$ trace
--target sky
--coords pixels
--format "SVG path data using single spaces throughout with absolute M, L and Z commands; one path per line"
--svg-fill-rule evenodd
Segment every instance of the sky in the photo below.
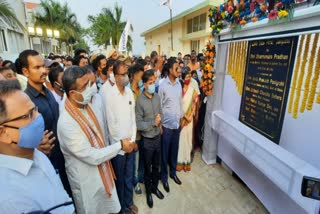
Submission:
M 114 6 L 115 2 L 123 8 L 123 12 L 122 16 L 124 21 L 129 21 L 133 26 L 134 31 L 132 32 L 133 44 L 133 54 L 144 54 L 145 50 L 144 42 L 144 38 L 140 36 L 141 33 L 163 22 L 170 18 L 170 13 L 168 7 L 164 6 L 160 6 L 160 0 L 57 0 L 62 3 L 67 2 L 72 10 L 77 16 L 79 22 L 81 26 L 85 28 L 89 26 L 89 22 L 87 20 L 88 15 L 96 15 L 100 12 L 102 8 L 107 7 L 111 8 Z M 205 0 L 172 0 L 172 12 L 174 16 L 200 3 Z M 35 2 L 40 2 L 40 0 L 29 0 Z

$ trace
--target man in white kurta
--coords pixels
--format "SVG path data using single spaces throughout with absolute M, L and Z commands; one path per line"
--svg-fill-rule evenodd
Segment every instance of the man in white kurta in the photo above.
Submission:
M 89 93 L 84 92 L 90 89 L 90 83 L 86 74 L 86 71 L 76 66 L 73 66 L 66 70 L 63 79 L 63 83 L 65 87 L 68 98 L 60 116 L 58 123 L 58 137 L 61 143 L 61 149 L 65 158 L 66 169 L 78 214 L 84 214 L 91 213 L 93 214 L 116 213 L 120 211 L 120 205 L 113 179 L 113 188 L 107 193 L 100 173 L 98 167 L 115 156 L 120 152 L 122 147 L 127 151 L 128 140 L 120 140 L 114 144 L 106 146 L 102 148 L 97 148 L 92 146 L 89 139 L 77 121 L 66 109 L 71 103 L 88 122 L 91 129 L 99 135 L 100 139 L 104 139 L 104 136 L 100 136 L 98 128 L 103 129 L 102 127 L 96 127 L 96 126 L 86 107 L 88 104 L 86 97 Z M 100 120 L 103 114 L 100 111 L 96 116 Z M 93 111 L 97 111 L 99 108 L 92 108 Z M 100 125 L 102 121 L 98 121 Z M 104 129 L 103 133 L 106 133 Z

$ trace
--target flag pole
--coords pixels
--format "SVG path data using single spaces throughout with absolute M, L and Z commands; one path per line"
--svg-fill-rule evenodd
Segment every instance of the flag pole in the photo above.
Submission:
M 173 30 L 172 17 L 172 10 L 170 6 L 170 13 L 171 27 L 171 48 L 173 52 Z

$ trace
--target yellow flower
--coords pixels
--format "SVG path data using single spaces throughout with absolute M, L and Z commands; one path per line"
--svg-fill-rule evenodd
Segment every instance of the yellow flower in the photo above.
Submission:
M 220 21 L 219 20 L 218 25 L 222 25 L 222 22 Z
M 288 12 L 285 10 L 280 10 L 280 13 L 279 11 L 278 15 L 280 18 L 287 17 L 288 16 Z
M 237 9 L 234 13 L 234 16 L 237 16 L 235 17 L 239 16 L 239 11 Z
M 221 15 L 224 20 L 225 17 L 225 12 L 222 12 Z

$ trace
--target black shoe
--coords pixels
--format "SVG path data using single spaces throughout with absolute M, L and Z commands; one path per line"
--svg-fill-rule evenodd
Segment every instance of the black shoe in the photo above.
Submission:
M 164 182 L 166 183 L 163 183 L 163 188 L 164 186 L 165 191 L 169 193 L 170 191 L 168 182 Z
M 174 176 L 170 176 L 174 181 L 176 184 L 181 185 L 182 183 L 176 175 Z
M 151 192 L 154 194 L 160 199 L 163 199 L 164 197 L 164 196 L 161 191 L 157 188 L 158 189 L 156 189 L 153 191 Z
M 147 205 L 151 208 L 153 207 L 153 203 L 152 194 L 150 193 L 149 195 L 148 192 L 146 197 L 147 201 Z

